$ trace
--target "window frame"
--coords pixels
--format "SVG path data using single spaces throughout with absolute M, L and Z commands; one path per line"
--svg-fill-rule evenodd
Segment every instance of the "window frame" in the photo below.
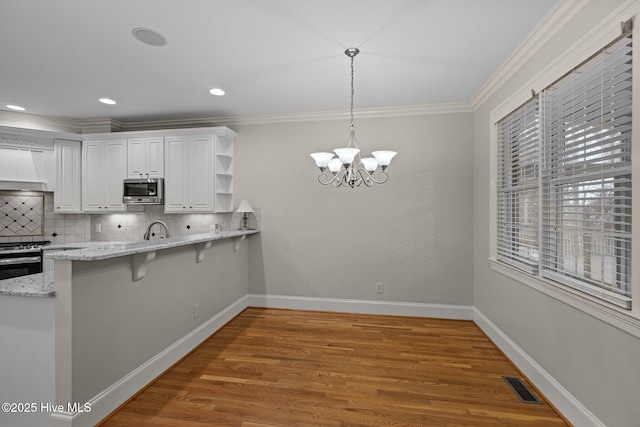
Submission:
M 630 310 L 619 307 L 588 294 L 542 276 L 526 272 L 498 260 L 497 223 L 497 164 L 498 136 L 497 123 L 526 102 L 535 93 L 549 86 L 575 67 L 588 59 L 596 52 L 609 44 L 621 35 L 620 23 L 631 19 L 638 11 L 634 8 L 626 8 L 595 27 L 569 48 L 553 62 L 538 73 L 523 87 L 490 112 L 489 134 L 490 142 L 490 189 L 489 260 L 492 270 L 502 274 L 544 293 L 573 307 L 592 315 L 640 338 L 640 192 L 632 199 L 632 223 L 637 224 L 632 230 L 632 253 L 637 254 L 632 259 L 632 271 L 636 272 L 631 283 L 632 302 Z M 636 83 L 633 88 L 633 109 L 637 112 L 632 119 L 632 128 L 637 130 L 632 137 L 632 151 L 640 154 L 640 92 Z M 632 159 L 632 188 L 640 189 L 640 157 L 637 153 Z M 633 80 L 640 83 L 640 66 L 636 65 L 632 72 Z M 633 45 L 633 55 L 638 62 L 640 56 L 640 42 Z
M 541 162 L 540 184 L 542 212 L 540 216 L 540 275 L 593 295 L 627 310 L 631 310 L 631 245 L 633 228 L 631 219 L 632 207 L 628 192 L 633 190 L 633 173 L 631 169 L 633 104 L 623 95 L 634 88 L 626 78 L 634 69 L 627 66 L 629 47 L 633 51 L 633 36 L 627 32 L 596 51 L 586 62 L 580 64 L 564 77 L 543 89 L 540 98 L 541 121 L 544 129 L 540 140 Z M 613 243 L 615 250 L 609 257 L 605 242 Z M 590 269 L 599 256 L 601 271 Z M 601 207 L 597 215 L 589 214 L 590 206 Z M 587 219 L 600 227 L 590 230 L 585 218 L 588 213 Z M 592 271 L 601 276 L 599 282 L 591 276 Z M 604 69 L 602 61 L 605 50 L 607 54 Z M 595 249 L 595 257 L 591 257 L 591 249 Z M 596 246 L 590 245 L 594 236 Z M 607 269 L 612 276 L 607 280 Z M 606 213 L 608 207 L 614 212 Z M 601 244 L 598 249 L 598 236 Z

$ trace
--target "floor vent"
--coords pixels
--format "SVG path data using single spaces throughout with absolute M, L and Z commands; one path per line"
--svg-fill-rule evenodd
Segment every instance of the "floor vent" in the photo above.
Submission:
M 509 377 L 503 376 L 503 378 L 511 388 L 518 396 L 523 403 L 542 404 L 535 396 L 519 378 L 513 377 Z

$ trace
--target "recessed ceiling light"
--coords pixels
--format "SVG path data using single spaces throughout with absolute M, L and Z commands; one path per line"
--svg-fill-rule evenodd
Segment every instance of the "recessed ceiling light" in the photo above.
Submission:
M 166 38 L 154 30 L 148 28 L 139 27 L 132 29 L 132 34 L 136 39 L 145 44 L 156 47 L 160 47 L 167 44 Z
M 5 106 L 7 107 L 7 108 L 18 111 L 24 111 L 27 110 L 23 107 L 17 105 L 13 105 L 9 104 Z
M 221 89 L 217 88 L 214 88 L 209 91 L 212 95 L 218 96 L 222 96 L 225 95 L 225 91 Z
M 100 98 L 99 101 L 105 104 L 111 105 L 115 105 L 116 103 L 117 102 L 113 100 L 108 98 Z

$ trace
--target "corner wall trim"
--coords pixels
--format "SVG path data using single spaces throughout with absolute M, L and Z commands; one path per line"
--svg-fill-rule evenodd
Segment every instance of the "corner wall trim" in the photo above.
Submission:
M 385 301 L 338 299 L 310 297 L 301 297 L 270 295 L 248 294 L 248 305 L 253 307 L 324 311 L 335 312 L 341 312 L 365 314 L 407 316 L 414 317 L 426 317 L 461 320 L 473 320 L 473 306 L 438 304 L 416 303 Z
M 88 402 L 91 407 L 91 412 L 62 413 L 51 414 L 51 427 L 76 427 L 94 425 L 106 417 L 128 399 L 144 388 L 156 378 L 243 311 L 247 306 L 248 297 L 245 295 L 196 328 L 167 348 L 94 397 Z
M 595 416 L 528 355 L 512 340 L 475 307 L 473 320 L 483 331 L 549 400 L 571 423 L 577 426 L 594 427 L 607 427 Z

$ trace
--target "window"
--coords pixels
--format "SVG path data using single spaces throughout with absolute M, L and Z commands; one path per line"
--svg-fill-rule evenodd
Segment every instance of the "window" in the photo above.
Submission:
M 497 123 L 497 258 L 515 267 L 577 289 L 627 309 L 631 309 L 631 246 L 632 48 L 631 35 L 625 35 L 611 44 Z
M 539 257 L 538 211 L 539 193 L 539 149 L 540 143 L 539 120 L 539 102 L 537 96 L 498 123 L 498 194 L 497 201 L 498 234 L 497 249 L 499 258 L 513 265 L 533 273 L 538 271 Z

